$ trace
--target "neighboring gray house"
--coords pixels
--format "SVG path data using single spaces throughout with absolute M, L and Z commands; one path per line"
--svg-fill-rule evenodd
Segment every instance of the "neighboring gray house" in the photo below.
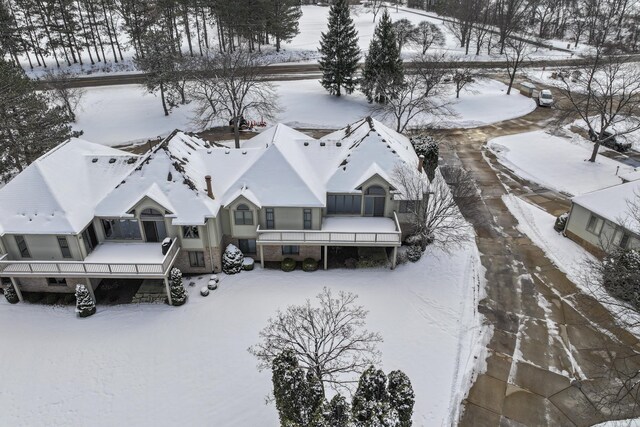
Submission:
M 573 198 L 570 212 L 565 229 L 565 235 L 578 243 L 596 255 L 601 255 L 604 249 L 609 250 L 614 247 L 627 248 L 640 247 L 640 237 L 637 233 L 640 229 L 639 218 L 634 213 L 633 204 L 640 193 L 640 181 L 631 181 L 625 183 L 581 195 Z
M 177 131 L 151 151 L 141 156 L 77 139 L 70 140 L 40 158 L 0 190 L 0 275 L 4 285 L 12 283 L 18 291 L 73 292 L 77 282 L 85 282 L 93 291 L 104 278 L 131 279 L 161 279 L 168 285 L 167 276 L 172 267 L 179 267 L 186 275 L 220 271 L 222 251 L 231 242 L 258 261 L 279 261 L 286 257 L 302 260 L 309 257 L 326 262 L 328 246 L 374 246 L 390 248 L 394 268 L 397 248 L 402 240 L 402 210 L 410 204 L 402 203 L 392 175 L 397 165 L 422 168 L 408 139 L 371 119 L 364 119 L 317 141 L 283 125 L 278 125 L 245 142 L 241 149 L 225 148 Z M 169 241 L 164 255 L 160 244 Z

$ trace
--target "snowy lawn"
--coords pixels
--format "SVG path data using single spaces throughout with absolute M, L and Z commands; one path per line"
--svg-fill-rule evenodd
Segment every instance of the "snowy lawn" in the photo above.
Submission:
M 189 287 L 190 299 L 186 305 L 177 308 L 160 305 L 129 305 L 98 308 L 98 313 L 90 318 L 78 319 L 71 308 L 0 302 L 0 321 L 4 326 L 0 333 L 0 358 L 6 363 L 0 374 L 0 425 L 50 426 L 55 424 L 107 426 L 120 425 L 277 426 L 276 408 L 264 401 L 271 388 L 270 372 L 257 372 L 255 359 L 245 349 L 258 341 L 258 333 L 278 308 L 301 303 L 319 293 L 323 286 L 357 293 L 361 302 L 369 311 L 367 329 L 381 332 L 385 340 L 381 346 L 384 371 L 402 369 L 409 375 L 416 393 L 414 424 L 420 426 L 450 425 L 457 415 L 460 402 L 468 389 L 475 356 L 486 339 L 476 308 L 482 293 L 480 263 L 475 245 L 470 245 L 451 254 L 427 253 L 419 263 L 399 266 L 394 272 L 387 269 L 341 270 L 285 273 L 259 269 L 234 276 L 222 276 L 220 288 L 204 299 L 197 293 L 208 277 L 202 277 L 194 287 Z
M 631 167 L 599 155 L 594 164 L 588 161 L 591 154 L 591 143 L 577 136 L 572 140 L 548 134 L 542 131 L 524 133 L 500 137 L 490 140 L 487 145 L 496 155 L 499 161 L 523 178 L 537 183 L 543 186 L 572 195 L 577 195 L 622 183 L 618 175 L 634 171 Z
M 198 131 L 191 122 L 194 104 L 187 104 L 174 109 L 169 116 L 164 116 L 160 99 L 138 85 L 88 87 L 77 112 L 78 121 L 74 128 L 84 131 L 83 139 L 111 146 L 145 141 L 167 135 L 176 128 L 186 131 Z M 298 80 L 275 83 L 281 109 L 278 121 L 293 127 L 308 128 L 340 128 L 371 114 L 371 107 L 360 92 L 338 98 L 327 93 L 317 80 Z M 446 97 L 452 101 L 451 109 L 457 114 L 434 124 L 440 127 L 469 127 L 480 126 L 525 115 L 535 109 L 534 101 L 515 92 L 510 96 L 505 95 L 506 85 L 494 80 L 486 80 L 469 85 L 469 90 L 461 93 L 460 99 L 456 99 L 451 86 Z M 432 116 L 417 117 L 414 123 L 418 125 L 434 121 Z M 259 116 L 248 118 L 258 120 Z M 388 119 L 387 124 L 393 125 Z

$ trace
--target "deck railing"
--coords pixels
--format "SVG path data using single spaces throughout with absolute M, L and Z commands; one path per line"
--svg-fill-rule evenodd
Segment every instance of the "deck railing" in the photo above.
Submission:
M 397 217 L 394 211 L 394 219 L 397 231 L 377 232 L 368 231 L 356 232 L 312 230 L 262 230 L 258 225 L 257 232 L 258 236 L 257 243 L 265 245 L 271 244 L 312 245 L 379 246 L 401 246 L 401 231 Z
M 8 260 L 7 253 L 0 258 L 0 275 L 7 276 L 55 276 L 72 277 L 76 276 L 89 277 L 131 276 L 152 277 L 164 277 L 173 264 L 180 248 L 177 239 L 173 239 L 172 243 L 161 263 L 94 263 L 82 261 L 40 261 Z M 157 250 L 161 249 L 160 243 Z

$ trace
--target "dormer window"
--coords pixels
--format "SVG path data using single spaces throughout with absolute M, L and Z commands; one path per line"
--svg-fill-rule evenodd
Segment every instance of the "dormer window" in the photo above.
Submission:
M 253 213 L 246 204 L 241 204 L 236 207 L 234 214 L 235 221 L 235 225 L 253 225 Z

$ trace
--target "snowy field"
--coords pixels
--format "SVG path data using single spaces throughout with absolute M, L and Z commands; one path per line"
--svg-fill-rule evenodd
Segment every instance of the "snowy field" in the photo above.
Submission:
M 197 293 L 204 281 L 189 289 L 190 299 L 186 305 L 176 308 L 163 305 L 129 305 L 98 308 L 98 314 L 85 319 L 76 319 L 73 308 L 20 304 L 14 306 L 0 300 L 0 323 L 11 326 L 0 329 L 0 359 L 6 363 L 0 374 L 0 425 L 52 426 L 177 425 L 202 426 L 277 426 L 276 408 L 264 403 L 271 388 L 270 372 L 257 372 L 255 359 L 245 349 L 258 341 L 258 333 L 277 309 L 315 297 L 325 287 L 358 293 L 360 302 L 369 310 L 367 329 L 381 332 L 385 340 L 381 347 L 384 372 L 401 368 L 411 378 L 416 394 L 414 426 L 448 426 L 457 416 L 460 402 L 470 385 L 470 373 L 485 339 L 476 307 L 482 293 L 480 263 L 475 245 L 470 245 L 451 254 L 427 253 L 419 263 L 402 265 L 393 272 L 387 269 L 341 270 L 285 273 L 259 269 L 234 276 L 222 276 L 220 288 L 205 299 Z
M 199 130 L 190 122 L 194 104 L 189 104 L 175 108 L 168 117 L 164 116 L 159 97 L 149 94 L 141 85 L 125 85 L 88 88 L 77 111 L 78 120 L 74 128 L 84 131 L 83 139 L 111 146 L 135 142 L 142 142 L 168 134 L 176 128 L 187 131 Z M 306 128 L 340 128 L 371 114 L 371 106 L 360 92 L 338 98 L 328 94 L 317 80 L 296 80 L 276 83 L 276 87 L 282 111 L 279 115 L 278 121 L 293 127 Z M 469 85 L 469 90 L 463 91 L 457 101 L 451 87 L 448 95 L 453 103 L 451 108 L 457 114 L 433 125 L 441 127 L 469 127 L 480 126 L 525 115 L 535 109 L 535 101 L 516 92 L 506 97 L 506 85 L 494 80 L 486 80 Z M 415 124 L 421 124 L 432 121 L 433 117 L 416 117 Z M 386 124 L 394 125 L 387 119 Z M 256 120 L 260 117 L 250 117 Z
M 576 135 L 572 140 L 551 135 L 541 131 L 531 132 L 500 137 L 490 140 L 487 145 L 496 155 L 499 161 L 519 176 L 548 188 L 550 188 L 573 196 L 622 183 L 618 175 L 634 171 L 631 167 L 599 155 L 594 164 L 588 161 L 591 155 L 591 143 L 583 138 Z

